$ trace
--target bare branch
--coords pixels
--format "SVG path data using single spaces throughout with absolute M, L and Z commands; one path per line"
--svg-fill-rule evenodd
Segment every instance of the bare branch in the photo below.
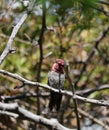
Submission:
M 18 114 L 12 113 L 13 112 L 1 111 L 0 109 L 0 115 L 6 115 L 16 118 L 18 118 Z
M 38 42 L 39 44 L 39 50 L 40 54 L 38 67 L 37 72 L 37 73 L 36 79 L 39 83 L 41 79 L 41 71 L 43 60 L 43 46 L 44 34 L 46 27 L 46 2 L 43 2 L 42 5 L 42 25 L 40 34 Z M 39 97 L 37 97 L 37 100 L 38 112 L 36 113 L 40 114 L 40 101 Z M 36 91 L 37 95 L 39 93 L 39 89 L 37 86 Z
M 103 37 L 104 39 L 109 30 L 109 24 L 104 30 L 95 41 L 95 44 L 92 50 L 84 63 L 84 64 L 80 72 L 80 74 L 76 81 L 75 80 L 74 86 L 77 86 L 78 83 L 81 78 L 87 67 L 87 65 L 91 59 L 94 55 L 96 51 L 97 50 L 100 43 L 103 39 Z
M 32 38 L 31 40 L 27 39 L 29 40 L 24 40 L 17 37 L 16 36 L 14 40 L 24 44 L 35 46 L 38 45 L 38 42 L 34 40 L 32 42 Z M 2 33 L 0 33 L 0 37 L 4 39 L 9 39 L 9 36 Z
M 49 92 L 40 92 L 40 94 L 38 94 L 31 92 L 27 91 L 29 92 L 26 92 L 19 94 L 11 96 L 5 96 L 7 95 L 1 96 L 1 100 L 4 100 L 2 101 L 7 102 L 13 100 L 20 99 L 24 99 L 26 96 L 26 98 L 33 97 L 41 97 L 45 98 L 49 96 L 50 95 Z
M 49 96 L 49 92 L 45 92 L 41 93 L 40 91 L 40 94 L 38 94 L 31 92 L 26 92 L 18 95 L 12 96 L 4 96 L 0 97 L 4 100 L 2 101 L 8 101 L 17 99 L 21 99 L 25 97 L 38 97 L 36 96 L 43 97 L 48 97 Z M 75 94 L 83 96 L 84 95 L 86 95 L 92 93 L 96 91 L 101 91 L 102 90 L 109 89 L 109 84 L 106 84 L 102 85 L 98 87 L 84 90 L 81 90 L 75 91 Z
M 48 119 L 41 116 L 39 116 L 35 114 L 34 114 L 31 112 L 25 109 L 18 106 L 18 104 L 14 103 L 6 104 L 8 103 L 0 103 L 0 109 L 3 110 L 4 110 L 4 107 L 7 112 L 8 110 L 15 113 L 15 114 L 19 114 L 18 115 L 23 117 L 25 119 L 29 120 L 30 122 L 30 120 L 34 122 L 35 122 L 48 126 L 50 126 L 58 130 L 77 130 L 75 129 L 70 129 L 66 127 L 65 127 L 58 122 L 57 119 Z M 9 113 L 8 116 L 10 116 Z
M 82 90 L 80 90 L 76 91 L 76 94 L 82 95 L 86 95 L 92 93 L 96 91 L 101 91 L 102 90 L 109 89 L 109 84 L 105 84 L 98 87 L 94 88 L 93 88 Z
M 99 9 L 101 8 L 94 7 L 94 9 L 95 9 L 100 12 L 101 12 L 108 17 L 109 17 L 109 12 L 108 12 L 103 9 Z
M 18 23 L 13 29 L 12 33 L 10 37 L 6 47 L 0 57 L 0 64 L 3 62 L 6 57 L 10 52 L 12 49 L 12 44 L 17 33 L 22 25 L 25 21 L 28 15 L 26 12 L 22 17 Z
M 0 64 L 3 62 L 7 55 L 13 51 L 12 46 L 14 40 L 16 35 L 17 35 L 18 32 L 22 25 L 25 21 L 28 15 L 28 13 L 30 13 L 31 12 L 34 5 L 34 1 L 30 0 L 27 11 L 26 10 L 26 14 L 25 12 L 22 17 L 15 27 L 14 27 L 10 37 L 9 39 L 6 47 L 2 53 L 0 57 Z
M 77 94 L 72 94 L 72 92 L 63 90 L 60 90 L 60 91 L 51 87 L 48 85 L 37 82 L 34 82 L 26 79 L 17 74 L 14 74 L 7 71 L 3 70 L 0 69 L 0 73 L 7 76 L 11 77 L 20 81 L 24 83 L 26 84 L 24 85 L 28 85 L 40 87 L 50 90 L 54 91 L 55 92 L 59 92 L 63 94 L 74 98 L 75 99 L 81 100 L 81 101 L 90 103 L 103 106 L 109 106 L 109 102 L 104 100 L 99 100 L 91 99 L 76 95 Z
M 10 105 L 5 103 L 3 106 L 3 103 L 0 102 L 0 108 L 3 110 L 13 110 L 17 109 L 18 105 L 17 103 L 13 103 Z
M 77 107 L 78 107 L 76 99 L 73 98 L 73 100 L 75 111 L 77 123 L 77 126 L 78 130 L 82 129 L 80 127 L 80 121 Z M 66 62 L 66 72 L 67 78 L 71 87 L 73 95 L 75 95 L 75 89 L 73 83 L 72 85 L 71 77 L 70 79 L 68 68 L 69 64 L 70 63 Z
M 98 100 L 86 98 L 81 96 L 75 95 L 74 94 L 73 98 L 80 100 L 84 102 L 86 102 L 98 105 L 105 106 L 109 106 L 109 102 L 104 100 Z
M 102 4 L 109 5 L 109 2 L 108 2 L 102 0 L 98 1 L 98 2 Z
M 94 117 L 88 113 L 79 108 L 78 109 L 79 113 L 84 116 L 89 118 L 90 119 L 101 126 L 107 130 L 109 130 L 109 127 L 101 121 Z

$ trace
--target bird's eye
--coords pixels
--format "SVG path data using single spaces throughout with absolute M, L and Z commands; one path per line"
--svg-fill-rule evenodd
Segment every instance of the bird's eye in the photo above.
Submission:
M 62 67 L 64 67 L 64 65 L 62 64 L 59 65 Z

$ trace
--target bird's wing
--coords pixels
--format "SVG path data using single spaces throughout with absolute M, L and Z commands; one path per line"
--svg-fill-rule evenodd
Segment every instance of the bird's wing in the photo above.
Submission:
M 51 71 L 48 73 L 48 85 L 52 86 L 54 88 L 60 89 L 59 88 L 63 89 L 65 78 L 64 74 L 61 74 L 60 78 L 59 75 L 57 72 Z M 59 82 L 59 80 L 60 80 L 60 81 Z

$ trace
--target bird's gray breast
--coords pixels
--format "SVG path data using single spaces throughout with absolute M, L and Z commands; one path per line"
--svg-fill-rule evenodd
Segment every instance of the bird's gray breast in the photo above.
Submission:
M 61 74 L 58 73 L 53 71 L 50 71 L 48 74 L 48 79 L 49 85 L 53 87 L 54 88 L 59 89 L 63 89 L 65 79 L 65 75 L 63 73 Z

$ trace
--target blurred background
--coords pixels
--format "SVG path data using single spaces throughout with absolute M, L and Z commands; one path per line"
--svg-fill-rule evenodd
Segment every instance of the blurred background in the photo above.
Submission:
M 14 73 L 16 73 L 29 80 L 34 81 L 40 82 L 46 84 L 48 79 L 48 73 L 51 69 L 52 64 L 55 62 L 56 58 L 61 58 L 69 62 L 69 74 L 71 79 L 75 86 L 76 93 L 84 97 L 97 99 L 108 100 L 109 98 L 109 70 L 109 34 L 107 28 L 106 36 L 104 31 L 109 25 L 109 0 L 68 0 L 69 1 L 61 0 L 62 1 L 54 0 L 35 0 L 35 2 L 31 12 L 28 13 L 28 17 L 21 27 L 16 36 L 13 43 L 12 47 L 16 49 L 16 52 L 13 54 L 9 54 L 3 62 L 0 67 L 2 69 Z M 49 91 L 42 88 L 38 88 L 31 86 L 26 86 L 18 90 L 14 90 L 14 87 L 22 85 L 23 84 L 19 81 L 6 76 L 0 75 L 0 96 L 21 96 L 21 99 L 12 100 L 6 102 L 17 102 L 21 106 L 32 112 L 40 115 L 41 113 L 47 106 L 49 98 Z M 1 55 L 6 46 L 14 27 L 19 21 L 26 12 L 28 8 L 30 1 L 26 0 L 1 0 L 0 3 L 0 53 Z M 69 128 L 76 128 L 77 126 L 75 113 L 73 107 L 73 102 L 70 97 L 64 96 L 61 106 L 60 122 L 65 126 Z M 95 104 L 85 103 L 78 100 L 78 108 L 79 108 L 103 123 L 109 127 L 109 111 L 108 107 L 93 105 Z M 18 119 L 18 120 L 5 116 L 0 116 L 0 130 L 21 130 L 34 129 L 34 122 Z M 81 126 L 82 130 L 105 130 L 102 126 L 87 117 L 79 111 Z M 66 80 L 64 88 L 66 90 L 71 91 L 71 89 L 68 81 Z M 40 124 L 38 130 L 46 130 L 47 128 Z M 85 90 L 89 90 L 88 92 Z

